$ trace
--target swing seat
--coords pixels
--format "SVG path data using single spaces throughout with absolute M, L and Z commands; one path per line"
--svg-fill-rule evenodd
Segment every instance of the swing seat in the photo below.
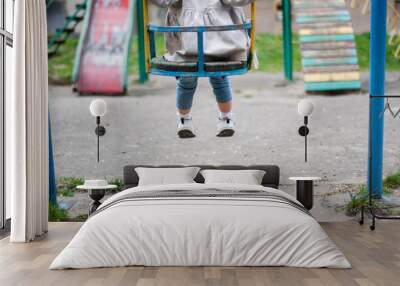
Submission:
M 245 74 L 251 67 L 254 51 L 254 38 L 255 27 L 252 26 L 255 21 L 255 2 L 252 3 L 252 21 L 248 21 L 242 24 L 222 26 L 197 26 L 193 27 L 177 26 L 160 26 L 147 24 L 147 33 L 145 34 L 146 68 L 149 74 L 174 77 L 221 77 Z M 250 52 L 247 60 L 241 61 L 209 61 L 204 51 L 204 33 L 213 32 L 235 31 L 236 30 L 242 30 L 247 32 L 251 38 Z M 188 62 L 174 62 L 168 61 L 163 57 L 157 56 L 156 42 L 155 33 L 197 33 L 197 49 L 198 53 L 196 61 Z
M 176 62 L 168 61 L 163 57 L 156 57 L 151 59 L 151 67 L 158 70 L 162 71 L 171 72 L 194 73 L 198 72 L 198 62 Z M 215 61 L 211 62 L 206 62 L 204 65 L 204 70 L 207 72 L 216 72 L 214 73 L 232 71 L 244 69 L 247 67 L 247 62 L 243 61 Z
M 198 68 L 198 64 L 195 62 L 174 62 L 168 61 L 163 57 L 156 57 L 151 59 L 151 67 L 162 71 L 171 72 L 186 72 L 190 73 L 193 72 L 197 72 Z
M 243 61 L 228 61 L 224 62 L 206 62 L 205 64 L 205 68 L 206 72 L 221 72 L 238 70 L 247 68 L 247 62 Z
M 251 20 L 247 20 L 240 24 L 216 26 L 162 26 L 149 24 L 149 13 L 148 0 L 141 0 L 137 3 L 143 3 L 144 11 L 143 19 L 139 23 L 146 27 L 148 31 L 143 31 L 143 37 L 144 47 L 140 44 L 141 52 L 145 54 L 145 62 L 146 70 L 149 74 L 174 77 L 220 77 L 238 75 L 244 74 L 252 68 L 252 64 L 255 53 L 255 34 L 256 12 L 256 1 L 252 1 L 251 8 Z M 247 60 L 241 61 L 209 61 L 205 51 L 205 42 L 204 33 L 229 32 L 232 31 L 243 31 L 248 34 L 250 41 L 249 52 Z M 197 35 L 197 60 L 190 62 L 171 62 L 157 55 L 156 39 L 155 37 L 156 33 L 173 33 L 177 34 L 184 33 L 193 33 Z

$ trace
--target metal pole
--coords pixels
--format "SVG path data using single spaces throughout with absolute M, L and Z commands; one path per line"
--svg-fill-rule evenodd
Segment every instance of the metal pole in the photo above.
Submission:
M 307 133 L 305 136 L 305 161 L 307 164 L 308 159 L 307 152 Z
M 136 0 L 137 6 L 137 10 L 136 8 L 137 13 L 136 15 L 137 19 L 138 39 L 138 53 L 139 61 L 138 59 L 139 67 L 139 82 L 141 83 L 145 83 L 148 79 L 148 75 L 146 69 L 146 55 L 145 36 L 146 30 L 145 32 L 144 19 L 144 12 L 143 1 L 141 0 Z
M 97 133 L 96 131 L 97 139 L 97 161 L 99 164 L 100 158 L 100 116 L 97 116 L 96 119 L 97 128 L 96 129 Z
M 56 184 L 55 174 L 54 159 L 53 155 L 52 136 L 51 128 L 50 111 L 49 113 L 48 120 L 48 124 L 49 152 L 49 202 L 53 205 L 57 205 Z
M 308 125 L 309 119 L 308 121 L 308 116 L 305 116 L 304 119 L 304 129 L 305 145 L 305 161 L 307 164 L 308 160 L 308 144 L 307 137 L 309 132 Z
M 386 30 L 387 8 L 387 1 L 377 0 L 372 0 L 371 5 L 371 23 L 370 54 L 370 95 L 375 98 L 370 98 L 369 141 L 368 180 L 369 191 L 373 194 L 374 198 L 378 199 L 382 197 L 382 186 L 383 146 L 384 124 L 384 117 L 381 115 L 384 109 L 385 79 L 386 44 Z
M 291 0 L 283 0 L 283 5 L 282 9 L 283 13 L 283 38 L 284 60 L 284 72 L 286 80 L 293 81 L 293 62 L 292 39 L 292 35 L 291 12 Z

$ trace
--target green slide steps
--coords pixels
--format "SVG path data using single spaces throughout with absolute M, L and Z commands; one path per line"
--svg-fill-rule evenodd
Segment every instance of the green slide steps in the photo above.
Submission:
M 351 20 L 351 16 L 349 15 L 335 15 L 333 16 L 301 16 L 297 17 L 296 23 L 298 24 L 309 23 L 328 22 L 350 22 Z
M 46 0 L 46 9 L 47 9 L 57 0 Z
M 306 16 L 320 17 L 333 16 L 349 16 L 350 14 L 347 10 L 339 9 L 332 11 L 329 9 L 319 9 L 317 10 L 311 10 L 304 12 L 298 13 L 297 15 L 301 17 Z
M 296 9 L 304 9 L 323 8 L 346 8 L 346 5 L 344 1 L 312 1 L 314 2 L 308 1 L 304 2 L 298 1 L 294 1 L 293 6 Z
M 354 34 L 337 34 L 335 35 L 310 35 L 300 36 L 299 41 L 300 39 L 300 43 L 318 42 L 335 41 L 354 41 L 355 39 Z
M 358 58 L 356 57 L 344 57 L 340 58 L 310 58 L 302 59 L 302 64 L 304 67 L 315 66 L 324 66 L 345 65 L 354 65 L 358 64 Z
M 75 9 L 73 14 L 67 16 L 62 27 L 57 29 L 56 30 L 55 34 L 51 36 L 48 42 L 48 53 L 49 57 L 54 56 L 57 52 L 60 46 L 65 43 L 69 36 L 73 33 L 80 22 L 84 19 L 84 15 L 87 8 L 87 4 L 88 0 L 84 0 L 80 3 L 75 5 Z M 48 7 L 54 2 L 50 0 L 47 3 Z
M 355 81 L 342 81 L 322 82 L 305 82 L 306 90 L 311 92 L 320 91 L 334 91 L 357 90 L 361 89 L 361 84 L 359 80 Z
M 357 57 L 357 51 L 354 49 L 332 49 L 328 50 L 305 50 L 301 52 L 302 59 L 303 58 L 319 58 L 346 57 Z

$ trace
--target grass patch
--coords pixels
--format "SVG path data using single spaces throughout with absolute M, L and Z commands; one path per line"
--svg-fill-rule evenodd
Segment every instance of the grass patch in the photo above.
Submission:
M 73 197 L 76 191 L 76 187 L 84 184 L 84 178 L 80 177 L 59 177 L 56 182 L 57 188 L 57 196 L 62 197 Z M 75 217 L 70 217 L 68 212 L 69 211 L 58 206 L 50 204 L 49 207 L 49 221 L 54 222 L 83 222 L 87 220 L 88 216 L 87 214 L 82 214 Z M 117 189 L 112 192 L 118 192 L 122 191 L 124 186 L 122 178 L 115 177 L 108 180 L 108 184 L 115 185 L 117 186 Z
M 84 183 L 84 179 L 80 177 L 59 177 L 56 182 L 57 188 L 57 194 L 58 196 L 69 197 L 73 197 L 75 193 L 76 189 L 77 186 L 85 184 Z
M 369 70 L 370 54 L 370 33 L 364 33 L 362 34 L 356 35 L 356 43 L 358 55 L 359 65 L 362 70 Z M 387 45 L 386 60 L 386 71 L 400 71 L 400 60 L 395 58 L 394 55 L 397 47 L 395 46 Z
M 350 200 L 347 204 L 346 207 L 346 211 L 347 215 L 352 216 L 356 216 L 361 210 L 361 208 L 369 205 L 369 200 L 368 193 L 367 189 L 365 185 L 360 185 L 357 193 L 351 193 L 350 196 Z M 385 205 L 385 204 L 380 203 L 373 200 L 372 203 L 372 208 L 376 209 L 377 213 L 381 215 L 395 215 L 396 213 L 394 207 Z
M 346 206 L 346 210 L 348 215 L 356 215 L 360 210 L 362 206 L 368 205 L 368 193 L 366 185 L 364 184 L 358 186 L 358 190 L 354 193 L 350 193 L 350 200 Z M 400 186 L 400 171 L 398 171 L 384 178 L 383 183 L 382 189 L 384 194 L 390 194 L 394 192 L 392 191 Z M 373 202 L 373 208 L 384 208 L 385 214 L 390 215 L 395 213 L 393 208 L 387 208 L 383 205 L 375 202 Z
M 115 192 L 121 192 L 123 190 L 124 184 L 122 178 L 111 178 L 113 179 L 109 179 L 108 182 L 111 185 L 115 185 L 117 186 L 117 190 L 116 188 Z
M 55 205 L 51 204 L 49 204 L 49 222 L 84 222 L 88 219 L 88 215 L 86 214 L 82 214 L 72 218 L 69 215 L 67 210 Z
M 129 59 L 129 69 L 128 71 L 130 75 L 138 75 L 139 73 L 138 49 L 137 37 L 133 37 L 133 41 L 131 45 L 131 53 Z M 166 49 L 165 48 L 165 43 L 164 38 L 161 34 L 156 34 L 156 38 L 155 36 L 156 42 L 157 56 L 161 56 L 161 55 L 165 54 Z
M 68 220 L 71 222 L 85 222 L 88 218 L 88 214 L 83 214 L 79 215 L 71 219 Z
M 59 49 L 57 54 L 49 59 L 48 64 L 49 82 L 53 84 L 63 85 L 64 84 L 71 84 L 76 51 L 78 45 L 79 39 L 71 37 L 66 40 L 66 41 Z
M 383 182 L 383 186 L 391 191 L 394 189 L 398 188 L 400 185 L 400 171 L 398 171 L 390 175 L 385 178 L 384 178 Z
M 57 206 L 58 205 L 49 204 L 49 221 L 52 222 L 60 222 L 69 221 L 69 218 L 68 211 Z
M 283 44 L 281 35 L 277 35 L 265 33 L 261 33 L 256 35 L 256 47 L 257 55 L 259 62 L 259 71 L 266 72 L 278 73 L 283 72 Z M 293 35 L 293 67 L 294 71 L 301 71 L 301 64 L 300 49 L 297 35 Z
M 58 196 L 67 197 L 73 197 L 75 193 L 74 190 L 62 188 L 61 189 L 57 189 L 57 194 Z
M 355 194 L 351 193 L 350 194 L 350 200 L 347 204 L 346 207 L 346 211 L 348 215 L 353 216 L 357 215 L 358 211 L 359 213 L 362 207 L 367 205 L 368 203 L 368 194 L 367 189 L 365 185 L 360 185 L 358 190 Z
M 72 190 L 76 188 L 77 186 L 85 184 L 84 183 L 84 178 L 80 177 L 61 177 L 57 178 L 57 187 Z
M 80 177 L 59 177 L 56 182 L 57 188 L 57 194 L 58 196 L 69 197 L 73 197 L 76 191 L 76 187 L 80 185 L 84 185 L 84 178 Z M 113 192 L 120 192 L 122 191 L 124 186 L 122 178 L 121 178 L 115 177 L 117 178 L 112 178 L 108 180 L 108 184 L 117 186 L 117 189 Z
M 257 52 L 260 64 L 259 71 L 265 72 L 278 73 L 283 72 L 283 59 L 282 36 L 268 33 L 260 33 L 256 35 Z M 76 49 L 78 44 L 78 38 L 69 38 L 64 45 L 60 47 L 58 54 L 49 60 L 49 74 L 50 82 L 54 84 L 70 84 L 71 82 Z M 356 41 L 359 63 L 361 70 L 369 70 L 369 57 L 370 33 L 356 35 Z M 131 46 L 131 52 L 129 60 L 129 74 L 134 75 L 138 74 L 138 46 L 135 36 Z M 386 69 L 389 71 L 400 71 L 400 60 L 396 59 L 393 55 L 395 51 L 396 47 L 388 45 L 387 52 Z M 293 59 L 294 71 L 301 71 L 301 61 L 298 35 L 293 34 Z M 162 55 L 165 51 L 164 37 L 159 34 L 156 37 L 157 55 Z

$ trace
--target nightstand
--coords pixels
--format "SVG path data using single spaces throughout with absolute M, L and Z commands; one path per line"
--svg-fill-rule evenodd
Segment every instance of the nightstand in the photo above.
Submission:
M 296 197 L 299 202 L 303 204 L 303 205 L 306 209 L 311 210 L 313 207 L 313 193 L 314 181 L 318 181 L 322 179 L 319 177 L 290 177 L 289 180 L 296 181 Z
M 94 201 L 90 203 L 88 212 L 89 216 L 97 210 L 97 209 L 101 204 L 101 199 L 103 199 L 107 190 L 113 190 L 117 189 L 117 185 L 97 186 L 93 186 L 81 185 L 76 188 L 80 190 L 84 190 L 88 191 L 88 193 L 89 197 Z

